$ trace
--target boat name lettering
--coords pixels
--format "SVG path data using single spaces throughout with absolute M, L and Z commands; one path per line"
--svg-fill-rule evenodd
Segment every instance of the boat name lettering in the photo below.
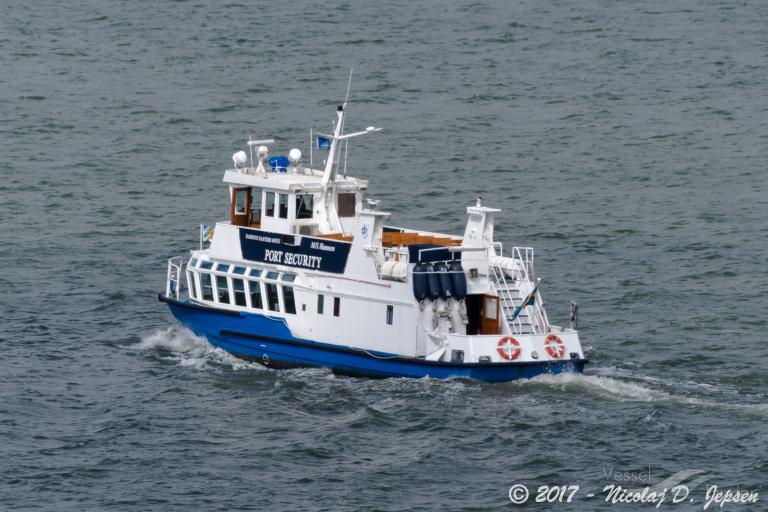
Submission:
M 303 254 L 279 251 L 277 250 L 265 250 L 264 259 L 266 262 L 282 264 L 306 268 L 321 269 L 322 257 Z
M 350 250 L 351 243 L 333 240 L 325 240 L 321 241 L 313 238 L 250 230 L 246 229 L 240 229 L 240 245 L 242 252 L 242 257 L 247 260 L 335 273 L 344 273 Z
M 277 238 L 255 234 L 246 233 L 245 236 L 247 239 L 252 240 L 269 243 L 279 243 L 281 242 L 280 238 Z
M 309 244 L 312 249 L 316 249 L 325 251 L 330 252 L 335 252 L 336 248 L 333 246 L 327 245 L 321 242 L 317 241 L 313 241 Z

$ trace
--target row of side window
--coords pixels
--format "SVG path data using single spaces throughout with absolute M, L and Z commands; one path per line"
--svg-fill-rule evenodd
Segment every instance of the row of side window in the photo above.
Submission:
M 320 315 L 324 314 L 324 295 L 320 293 L 317 297 L 317 314 Z M 338 317 L 340 316 L 340 297 L 333 297 L 333 316 Z
M 205 261 L 200 262 L 198 271 L 198 260 L 191 259 L 187 271 L 187 278 L 191 295 L 194 299 L 261 310 L 265 308 L 269 311 L 296 314 L 295 297 L 293 287 L 287 284 L 295 280 L 295 274 L 283 273 L 269 271 L 263 274 L 261 270 Z M 324 315 L 325 296 L 318 293 L 316 310 L 318 315 Z M 394 306 L 386 305 L 386 325 L 394 325 Z M 341 297 L 333 297 L 333 317 L 340 317 Z M 209 273 L 209 271 L 220 272 L 232 272 L 233 276 Z
M 266 309 L 273 312 L 284 312 L 290 314 L 296 314 L 295 298 L 292 283 L 296 276 L 288 273 L 266 272 L 262 277 L 262 270 L 235 266 L 220 263 L 215 265 L 211 262 L 202 261 L 197 269 L 197 260 L 192 259 L 187 269 L 187 277 L 191 297 L 200 300 L 261 310 Z M 210 273 L 210 271 L 221 272 L 232 272 L 232 276 Z M 262 282 L 261 277 L 266 280 Z

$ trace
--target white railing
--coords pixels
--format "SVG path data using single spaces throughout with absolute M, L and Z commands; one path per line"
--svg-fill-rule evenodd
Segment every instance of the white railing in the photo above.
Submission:
M 183 261 L 181 256 L 173 257 L 168 259 L 166 290 L 165 296 L 170 298 L 174 298 L 178 300 L 179 298 L 181 286 L 181 270 Z
M 512 257 L 521 262 L 525 275 L 525 280 L 529 281 L 536 282 L 536 278 L 534 258 L 534 249 L 530 247 L 513 247 L 512 252 Z
M 511 311 L 515 311 L 517 307 L 512 297 L 508 297 L 506 293 L 501 290 L 510 290 L 503 270 L 495 265 L 490 265 L 491 272 L 493 276 L 499 296 L 502 302 L 502 312 Z M 519 317 L 514 320 L 505 313 L 503 316 L 513 334 L 520 334 L 523 329 L 522 321 Z
M 513 271 L 496 265 L 490 265 L 492 275 L 506 310 L 514 312 L 527 297 L 538 285 L 536 274 L 533 247 L 512 247 L 512 257 L 517 263 Z M 549 331 L 549 323 L 539 291 L 533 306 L 526 306 L 523 310 L 530 322 L 532 332 L 544 333 Z M 519 314 L 514 320 L 509 316 L 504 315 L 510 329 L 514 333 L 521 333 L 524 325 Z M 501 290 L 510 290 L 510 288 L 519 292 L 519 304 Z M 513 287 L 509 284 L 508 277 L 513 280 Z M 502 244 L 498 244 L 500 250 Z

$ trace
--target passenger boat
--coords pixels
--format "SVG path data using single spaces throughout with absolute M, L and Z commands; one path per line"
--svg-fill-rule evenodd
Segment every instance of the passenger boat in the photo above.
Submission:
M 287 156 L 270 156 L 269 147 L 275 140 L 248 140 L 249 153 L 240 150 L 233 157 L 234 168 L 225 171 L 223 180 L 229 191 L 229 220 L 217 222 L 214 229 L 201 226 L 201 245 L 188 256 L 169 259 L 165 293 L 158 295 L 178 320 L 196 334 L 238 357 L 272 367 L 327 367 L 340 374 L 373 377 L 469 378 L 493 383 L 531 377 L 544 373 L 581 372 L 587 362 L 576 329 L 550 325 L 539 288 L 532 247 L 513 247 L 505 253 L 501 242 L 494 240 L 494 217 L 501 211 L 478 203 L 466 208 L 467 223 L 462 237 L 388 225 L 388 213 L 378 210 L 376 202 L 364 198 L 369 182 L 346 175 L 346 157 L 341 170 L 342 150 L 352 138 L 380 131 L 373 127 L 354 133 L 344 133 L 347 102 L 338 107 L 333 134 L 313 133 L 308 166 L 303 163 L 301 150 L 291 149 Z M 316 154 L 323 156 L 324 164 L 313 167 Z

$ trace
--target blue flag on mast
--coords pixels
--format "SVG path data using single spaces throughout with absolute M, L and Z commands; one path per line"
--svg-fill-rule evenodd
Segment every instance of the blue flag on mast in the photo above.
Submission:
M 329 150 L 331 146 L 331 140 L 328 138 L 317 135 L 317 148 L 321 150 Z
M 512 322 L 517 318 L 523 309 L 524 308 L 530 305 L 535 305 L 535 297 L 538 287 L 538 283 L 535 287 L 522 303 L 519 307 L 517 307 L 511 319 Z

